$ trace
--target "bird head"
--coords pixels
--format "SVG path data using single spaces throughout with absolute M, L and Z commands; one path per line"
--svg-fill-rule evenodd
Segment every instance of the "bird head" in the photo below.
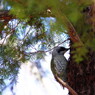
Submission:
M 53 57 L 54 56 L 58 55 L 56 54 L 63 55 L 69 50 L 69 48 L 61 47 L 58 47 L 54 48 L 54 49 L 52 53 Z

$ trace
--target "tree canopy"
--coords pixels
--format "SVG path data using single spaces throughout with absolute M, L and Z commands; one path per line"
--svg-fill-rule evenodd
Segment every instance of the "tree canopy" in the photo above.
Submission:
M 12 79 L 14 80 L 17 74 L 21 62 L 24 62 L 28 60 L 33 59 L 38 60 L 36 59 L 41 59 L 44 57 L 45 53 L 50 51 L 56 46 L 61 45 L 61 43 L 64 47 L 66 43 L 70 43 L 70 47 L 73 47 L 73 50 L 71 50 L 71 54 L 73 55 L 73 59 L 75 60 L 75 64 L 76 63 L 82 64 L 80 63 L 84 61 L 87 62 L 85 60 L 89 59 L 89 56 L 86 55 L 93 52 L 95 52 L 95 12 L 95 1 L 93 0 L 26 0 L 1 0 L 0 9 L 0 76 L 0 85 L 1 91 L 3 90 L 6 85 L 4 81 L 4 79 Z

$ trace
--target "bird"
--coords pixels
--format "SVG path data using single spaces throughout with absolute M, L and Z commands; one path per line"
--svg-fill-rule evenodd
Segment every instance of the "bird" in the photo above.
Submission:
M 66 70 L 68 61 L 65 57 L 64 55 L 69 49 L 70 48 L 66 48 L 61 46 L 59 47 L 55 47 L 52 52 L 51 66 L 51 70 L 55 78 L 56 75 L 65 82 L 66 82 L 67 78 Z

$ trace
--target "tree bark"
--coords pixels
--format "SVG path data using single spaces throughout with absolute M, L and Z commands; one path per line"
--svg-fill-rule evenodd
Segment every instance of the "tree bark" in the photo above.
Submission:
M 86 56 L 88 57 L 84 59 L 81 63 L 77 64 L 76 63 L 73 58 L 73 54 L 71 54 L 70 62 L 69 63 L 67 67 L 68 73 L 68 83 L 78 94 L 79 95 L 95 95 L 95 51 L 94 51 L 90 49 L 89 50 Z M 90 10 L 85 14 L 90 16 L 87 22 L 89 22 L 92 26 L 93 28 L 91 32 L 95 32 L 95 20 L 91 20 L 94 19 L 95 19 L 95 2 L 94 4 L 90 6 Z M 71 47 L 71 51 L 75 50 L 75 49 Z M 72 42 L 71 46 L 73 44 Z M 72 95 L 71 92 L 70 95 Z M 73 39 L 72 41 L 74 42 Z

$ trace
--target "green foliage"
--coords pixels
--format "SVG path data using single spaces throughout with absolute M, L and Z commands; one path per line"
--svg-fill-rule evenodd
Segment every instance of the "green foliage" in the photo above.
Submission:
M 75 49 L 77 50 L 70 52 L 74 54 L 73 59 L 74 57 L 75 62 L 80 63 L 85 59 L 86 59 L 87 56 L 86 56 L 88 52 L 87 48 L 85 47 L 80 47 L 82 48 L 77 48 Z
M 68 35 L 66 35 L 68 32 L 68 22 L 70 22 L 73 26 L 79 35 L 81 39 L 81 40 L 84 44 L 84 47 L 79 48 L 75 49 L 76 50 L 72 52 L 74 56 L 76 63 L 79 63 L 83 61 L 87 58 L 87 54 L 89 51 L 89 49 L 93 49 L 91 50 L 95 51 L 95 39 L 94 37 L 95 35 L 92 29 L 92 26 L 88 23 L 87 22 L 87 14 L 85 13 L 83 13 L 83 9 L 85 8 L 92 3 L 92 0 L 80 0 L 80 3 L 79 0 L 26 0 L 16 0 L 10 1 L 12 0 L 6 0 L 8 4 L 11 8 L 10 10 L 10 14 L 12 14 L 17 17 L 14 20 L 13 18 L 9 21 L 5 22 L 5 21 L 0 20 L 0 41 L 3 40 L 2 44 L 1 42 L 0 45 L 0 71 L 0 75 L 3 75 L 0 77 L 0 81 L 2 88 L 5 86 L 4 79 L 12 77 L 15 77 L 18 71 L 19 67 L 19 62 L 24 62 L 31 59 L 41 59 L 44 57 L 45 53 L 45 51 L 49 51 L 49 49 L 61 43 L 68 38 Z M 50 9 L 51 12 L 50 13 L 46 10 L 49 9 Z M 78 45 L 74 44 L 74 48 Z M 9 38 L 6 37 L 10 34 Z M 6 44 L 3 43 L 6 41 Z M 32 56 L 33 54 L 34 56 L 34 57 Z M 3 83 L 3 87 L 2 85 Z
M 10 14 L 11 13 L 17 16 L 18 18 L 23 19 L 28 19 L 31 17 L 29 16 L 40 17 L 45 15 L 43 14 L 47 14 L 47 9 L 50 9 L 52 13 L 56 16 L 59 16 L 57 15 L 62 16 L 64 14 L 73 22 L 75 23 L 81 16 L 81 15 L 80 11 L 81 7 L 86 6 L 86 5 L 92 3 L 87 1 L 89 0 L 85 1 L 83 0 L 80 2 L 73 0 L 68 1 L 66 0 L 61 1 L 59 0 L 51 0 L 53 1 L 49 0 L 44 0 L 46 1 L 42 0 L 41 1 L 37 0 L 26 0 L 28 1 L 23 0 L 15 1 L 11 2 L 10 0 L 5 0 L 8 1 L 9 5 L 13 6 L 12 7 L 11 10 Z M 82 5 L 84 6 L 81 6 Z M 61 21 L 61 18 L 60 19 Z

